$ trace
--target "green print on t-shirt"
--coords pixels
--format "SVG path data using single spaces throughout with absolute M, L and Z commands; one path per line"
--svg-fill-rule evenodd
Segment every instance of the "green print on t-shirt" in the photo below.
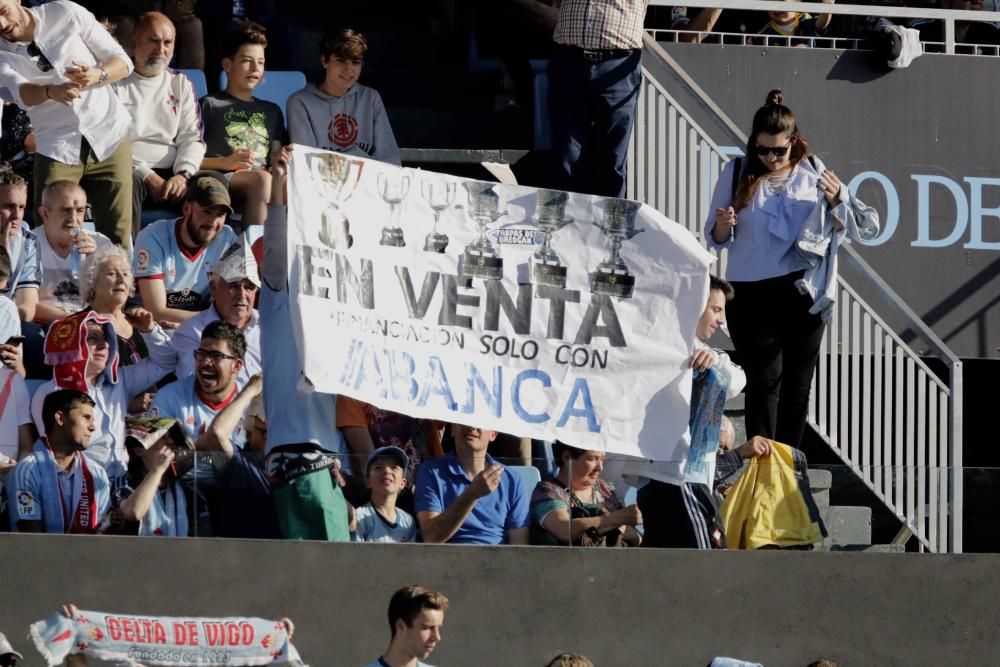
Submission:
M 265 120 L 265 115 L 260 112 L 249 114 L 244 110 L 230 109 L 224 113 L 225 127 L 227 142 L 233 151 L 249 148 L 256 162 L 264 163 L 268 155 L 270 144 L 270 139 Z

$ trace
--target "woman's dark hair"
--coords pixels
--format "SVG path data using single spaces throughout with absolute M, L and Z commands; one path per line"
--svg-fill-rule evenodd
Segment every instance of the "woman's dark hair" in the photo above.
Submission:
M 759 134 L 784 134 L 795 141 L 790 150 L 790 160 L 792 168 L 808 154 L 809 145 L 798 130 L 794 114 L 787 106 L 783 105 L 783 93 L 779 90 L 772 90 L 768 94 L 765 104 L 755 112 L 751 133 L 747 137 L 746 158 L 740 161 L 741 174 L 734 174 L 734 178 L 739 178 L 739 184 L 736 189 L 734 199 L 731 204 L 737 213 L 748 205 L 760 182 L 769 173 L 766 167 L 756 155 L 756 142 Z
M 560 441 L 556 440 L 551 445 L 553 456 L 557 466 L 561 466 L 564 453 L 569 452 L 571 458 L 576 459 L 583 455 L 587 450 L 582 449 L 568 445 Z

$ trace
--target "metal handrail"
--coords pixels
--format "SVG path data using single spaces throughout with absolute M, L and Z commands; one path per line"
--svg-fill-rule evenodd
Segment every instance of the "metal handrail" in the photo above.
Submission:
M 903 523 L 900 542 L 913 534 L 922 546 L 934 551 L 962 551 L 962 362 L 851 246 L 841 247 L 843 261 L 948 368 L 948 382 L 942 381 L 913 348 L 841 277 L 833 325 L 828 327 L 810 398 L 809 424 Z M 701 226 L 710 214 L 711 191 L 729 157 L 653 75 L 647 59 L 629 154 L 629 197 L 645 200 L 701 238 Z M 647 34 L 644 40 L 647 54 L 665 64 L 669 73 L 721 127 L 726 141 L 745 146 L 747 136 L 661 46 Z M 789 7 L 790 3 L 756 3 Z
M 945 53 L 955 54 L 955 21 L 990 22 L 1000 22 L 1000 12 L 992 12 L 972 10 L 945 10 L 941 9 L 875 6 L 863 5 L 790 2 L 771 0 L 648 0 L 648 6 L 707 8 L 718 8 L 732 10 L 744 10 L 785 12 L 789 11 L 824 14 L 871 16 L 891 18 L 925 18 L 943 20 L 945 29 Z

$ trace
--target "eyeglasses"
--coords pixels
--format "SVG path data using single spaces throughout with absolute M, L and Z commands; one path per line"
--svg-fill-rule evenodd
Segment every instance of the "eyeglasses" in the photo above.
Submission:
M 793 142 L 790 142 L 783 146 L 775 147 L 771 147 L 756 145 L 755 150 L 756 154 L 761 157 L 767 156 L 769 153 L 777 157 L 782 157 L 787 153 Z
M 210 359 L 213 364 L 219 364 L 223 359 L 233 360 L 237 360 L 238 357 L 226 354 L 216 351 L 205 350 L 200 348 L 193 351 L 193 355 L 196 361 L 203 362 Z
M 41 51 L 35 42 L 31 42 L 27 48 L 28 55 L 32 58 L 37 58 L 36 64 L 42 72 L 47 72 L 52 70 L 53 66 L 51 63 Z

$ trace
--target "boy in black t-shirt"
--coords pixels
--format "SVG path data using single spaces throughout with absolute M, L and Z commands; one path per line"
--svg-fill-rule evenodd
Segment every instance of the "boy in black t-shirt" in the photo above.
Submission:
M 270 175 L 266 170 L 272 152 L 279 150 L 287 140 L 282 110 L 274 103 L 253 98 L 252 92 L 264 77 L 266 37 L 260 31 L 246 30 L 228 35 L 222 65 L 228 76 L 226 90 L 203 97 L 200 102 L 207 152 L 201 168 L 223 173 L 228 180 L 234 206 L 242 212 L 244 225 L 263 224 L 270 191 Z

